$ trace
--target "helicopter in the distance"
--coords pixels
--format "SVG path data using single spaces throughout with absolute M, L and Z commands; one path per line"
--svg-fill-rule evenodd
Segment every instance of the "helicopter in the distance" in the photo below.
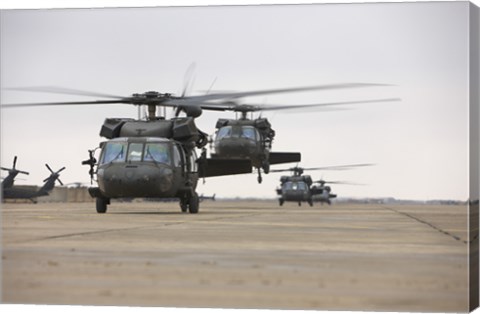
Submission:
M 228 158 L 237 159 L 238 158 L 251 160 L 253 167 L 257 169 L 258 175 L 257 179 L 260 184 L 262 181 L 262 171 L 267 175 L 270 171 L 270 165 L 283 163 L 298 162 L 302 161 L 300 152 L 273 152 L 271 151 L 275 133 L 268 119 L 260 116 L 256 118 L 252 117 L 254 112 L 281 110 L 290 110 L 313 109 L 317 107 L 325 107 L 356 104 L 398 101 L 398 98 L 338 102 L 318 104 L 296 105 L 264 105 L 240 104 L 232 99 L 237 97 L 231 97 L 231 99 L 224 103 L 212 105 L 202 105 L 202 109 L 224 111 L 233 111 L 240 114 L 240 119 L 219 119 L 216 124 L 216 129 L 215 138 L 209 142 L 213 143 L 215 153 L 210 154 L 217 158 L 230 159 Z M 327 90 L 329 89 L 352 88 L 376 86 L 382 86 L 382 84 L 373 84 L 351 83 L 349 84 L 342 84 L 326 85 L 319 89 Z M 252 114 L 249 119 L 248 113 Z M 300 88 L 295 91 L 302 91 Z
M 314 202 L 318 202 L 321 204 L 326 203 L 331 206 L 331 199 L 338 197 L 337 196 L 337 195 L 332 193 L 332 189 L 331 188 L 328 184 L 340 184 L 355 185 L 359 185 L 361 184 L 344 181 L 326 181 L 322 179 L 320 180 L 312 182 L 314 183 L 311 188 L 314 192 L 312 196 L 312 201 Z
M 247 96 L 310 90 L 324 89 L 325 86 L 295 88 L 251 91 L 247 92 L 218 93 L 196 96 L 175 96 L 171 94 L 151 91 L 126 97 L 101 93 L 55 87 L 9 88 L 17 90 L 99 97 L 103 100 L 14 104 L 2 105 L 3 109 L 38 106 L 126 104 L 149 107 L 146 120 L 123 118 L 106 118 L 99 135 L 107 139 L 96 148 L 89 151 L 89 158 L 81 163 L 90 166 L 89 174 L 92 180 L 95 176 L 99 187 L 89 187 L 89 194 L 96 199 L 96 211 L 104 214 L 111 199 L 120 198 L 179 198 L 182 212 L 199 213 L 199 197 L 196 191 L 198 178 L 248 173 L 252 173 L 252 161 L 244 158 L 220 158 L 213 156 L 207 159 L 204 147 L 208 143 L 206 134 L 198 129 L 195 124 L 195 118 L 201 116 L 202 110 L 218 110 L 219 104 L 211 103 L 211 101 Z M 157 107 L 176 107 L 176 116 L 170 119 L 156 115 Z M 202 149 L 202 154 L 198 159 L 195 148 Z M 100 149 L 98 162 L 95 156 L 96 149 Z M 178 117 L 181 112 L 185 113 L 186 117 Z
M 302 202 L 306 202 L 312 207 L 314 201 L 324 202 L 331 204 L 330 199 L 336 197 L 336 195 L 331 193 L 331 187 L 323 185 L 328 181 L 321 180 L 313 181 L 310 175 L 303 175 L 303 171 L 324 170 L 346 170 L 352 168 L 368 166 L 372 166 L 374 164 L 353 164 L 351 165 L 344 165 L 323 167 L 303 168 L 298 166 L 286 169 L 274 169 L 270 172 L 292 172 L 292 176 L 283 176 L 280 178 L 281 186 L 276 189 L 277 194 L 279 197 L 279 205 L 282 206 L 286 202 L 297 202 L 300 207 Z M 330 183 L 341 183 L 340 181 L 336 182 L 331 181 Z M 316 183 L 320 183 L 320 185 L 316 185 Z
M 51 173 L 44 181 L 44 185 L 40 189 L 36 190 L 14 186 L 12 181 L 12 185 L 9 185 L 8 176 L 2 183 L 2 199 L 27 199 L 37 204 L 36 197 L 47 196 L 53 189 L 57 180 L 62 186 L 63 184 L 59 178 L 60 174 L 65 168 L 65 166 L 55 172 L 52 170 L 48 164 L 44 164 Z M 15 167 L 16 158 L 15 156 L 13 168 L 11 169 L 2 168 L 2 170 L 14 171 L 18 171 L 20 173 L 28 173 L 16 170 Z M 6 182 L 7 180 L 7 184 L 3 184 Z

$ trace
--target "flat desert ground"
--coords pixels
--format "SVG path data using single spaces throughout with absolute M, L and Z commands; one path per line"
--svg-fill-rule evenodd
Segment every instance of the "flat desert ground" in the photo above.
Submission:
M 110 204 L 107 214 L 96 214 L 93 203 L 2 204 L 2 302 L 17 304 L 60 304 L 235 308 L 392 311 L 468 312 L 467 207 L 458 205 L 424 205 L 344 204 L 300 206 L 292 202 L 281 207 L 274 201 L 203 201 L 197 215 L 181 213 L 177 203 L 134 202 Z

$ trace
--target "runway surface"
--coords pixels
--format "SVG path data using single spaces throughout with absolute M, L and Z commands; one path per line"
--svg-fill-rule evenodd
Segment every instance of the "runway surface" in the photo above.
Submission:
M 152 306 L 339 310 L 468 312 L 467 206 L 385 205 L 380 204 L 350 205 L 345 204 L 302 206 L 287 204 L 281 207 L 275 202 L 246 202 L 205 201 L 201 203 L 200 214 L 194 215 L 181 213 L 177 203 L 153 203 L 147 202 L 113 203 L 106 214 L 97 214 L 92 203 L 2 204 L 2 303 Z

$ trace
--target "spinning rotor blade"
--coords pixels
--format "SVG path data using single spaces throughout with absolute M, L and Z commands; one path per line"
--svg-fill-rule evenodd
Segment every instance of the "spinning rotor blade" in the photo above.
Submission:
M 59 94 L 73 95 L 88 96 L 94 97 L 113 98 L 117 99 L 120 98 L 124 98 L 121 96 L 108 94 L 81 90 L 66 88 L 51 86 L 34 86 L 30 87 L 24 87 L 4 88 L 7 90 L 27 91 L 34 92 L 41 92 Z
M 119 100 L 107 100 L 103 101 L 89 101 L 67 102 L 58 102 L 36 103 L 30 103 L 12 104 L 8 104 L 2 105 L 2 108 L 28 107 L 43 106 L 53 106 L 74 105 L 89 105 L 108 104 L 129 103 L 127 102 L 123 102 Z
M 284 169 L 271 169 L 270 172 L 280 172 L 293 171 L 300 170 L 304 171 L 323 170 L 347 170 L 351 168 L 361 167 L 368 166 L 372 166 L 376 164 L 353 164 L 351 165 L 343 165 L 335 166 L 317 167 L 307 168 L 299 167 L 295 167 Z
M 387 84 L 361 83 L 343 83 L 341 84 L 333 84 L 316 86 L 302 87 L 291 88 L 275 89 L 262 90 L 243 92 L 220 93 L 216 93 L 200 96 L 194 96 L 190 97 L 191 100 L 202 101 L 207 101 L 223 99 L 229 98 L 230 99 L 252 96 L 286 93 L 295 92 L 307 91 L 320 90 L 327 90 L 349 88 L 371 87 L 376 86 L 391 86 Z
M 346 181 L 333 181 L 317 180 L 319 181 L 314 181 L 314 183 L 332 184 L 336 184 L 353 185 L 366 185 L 364 184 L 358 183 Z
M 225 111 L 232 110 L 230 111 L 249 112 L 261 111 L 284 110 L 301 109 L 334 106 L 355 104 L 372 103 L 387 102 L 400 101 L 400 98 L 387 98 L 385 99 L 367 100 L 355 101 L 351 101 L 337 102 L 317 104 L 295 105 L 261 105 L 247 104 L 241 105 L 234 102 L 230 102 L 215 104 L 200 105 L 201 108 L 207 110 Z

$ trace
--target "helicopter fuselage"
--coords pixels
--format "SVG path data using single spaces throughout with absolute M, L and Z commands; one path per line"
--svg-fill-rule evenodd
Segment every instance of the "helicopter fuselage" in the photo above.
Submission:
M 268 159 L 271 139 L 265 138 L 267 123 L 266 119 L 248 120 L 250 119 L 234 120 L 230 120 L 220 119 L 217 123 L 217 130 L 214 142 L 215 152 L 214 156 L 220 158 L 243 158 L 250 159 L 253 167 L 259 168 L 263 166 L 262 162 Z M 263 128 L 258 128 L 259 124 Z M 261 125 L 259 121 L 264 122 Z
M 276 190 L 278 195 L 280 196 L 279 201 L 281 205 L 286 201 L 291 202 L 297 202 L 301 205 L 301 202 L 307 202 L 312 206 L 312 191 L 310 187 L 312 180 L 310 176 L 307 175 L 303 176 L 281 176 L 281 187 Z
M 186 193 L 191 193 L 195 190 L 198 179 L 198 174 L 195 161 L 196 157 L 194 150 L 186 151 L 180 143 L 173 140 L 163 138 L 137 137 L 128 138 L 124 137 L 111 140 L 102 144 L 102 150 L 97 170 L 97 178 L 99 191 L 102 196 L 108 198 L 137 197 L 179 197 Z

